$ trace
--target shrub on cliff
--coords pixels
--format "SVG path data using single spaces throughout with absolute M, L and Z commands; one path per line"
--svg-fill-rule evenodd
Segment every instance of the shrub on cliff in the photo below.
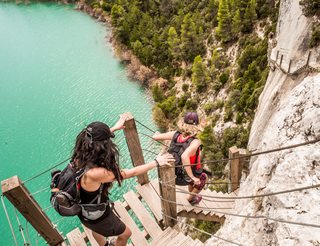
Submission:
M 309 16 L 315 16 L 320 17 L 320 1 L 318 0 L 300 0 L 299 4 L 302 6 L 303 6 L 303 11 L 304 15 Z

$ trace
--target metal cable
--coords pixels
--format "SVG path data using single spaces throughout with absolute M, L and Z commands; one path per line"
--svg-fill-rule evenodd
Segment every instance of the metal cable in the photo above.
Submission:
M 192 228 L 193 229 L 198 231 L 211 237 L 211 236 L 229 243 L 234 244 L 239 246 L 243 246 L 241 244 L 231 241 L 215 235 L 202 230 L 195 227 L 186 223 L 180 221 L 175 218 L 172 217 L 162 212 L 162 215 L 169 218 L 181 223 L 185 224 L 187 226 Z
M 28 245 L 31 245 L 31 242 L 28 228 L 28 224 L 29 224 L 27 220 L 26 221 L 26 232 L 28 240 Z
M 22 184 L 26 184 L 25 183 L 30 181 L 41 176 L 42 175 L 55 168 L 70 160 L 70 158 L 68 158 L 51 167 L 36 175 L 22 182 Z
M 155 133 L 157 132 L 153 130 L 139 121 L 136 119 L 135 120 L 136 122 L 140 124 L 140 125 L 144 127 L 153 133 Z
M 48 210 L 53 208 L 52 205 L 49 206 L 41 210 L 44 212 Z
M 215 213 L 224 215 L 228 215 L 236 217 L 248 218 L 255 219 L 265 219 L 274 221 L 282 223 L 285 223 L 298 225 L 312 227 L 320 228 L 320 225 L 301 222 L 292 221 L 288 221 L 281 218 L 272 218 L 267 216 L 261 215 L 256 216 L 250 215 L 244 215 L 231 213 L 227 212 L 224 212 L 213 210 L 217 208 L 213 208 L 212 208 L 197 206 L 196 207 L 192 206 L 187 206 L 183 204 L 177 203 L 176 201 L 172 201 L 165 199 L 161 196 L 158 193 L 159 198 L 169 203 L 172 203 L 178 205 L 183 206 L 187 208 L 199 208 L 203 210 L 209 211 Z M 219 209 L 231 209 L 229 208 L 218 208 Z
M 24 230 L 20 222 L 20 220 L 17 213 L 17 209 L 15 208 L 14 207 L 15 215 L 19 228 L 19 230 L 22 236 L 23 240 L 25 246 L 28 246 L 29 245 L 26 241 L 24 233 Z
M 143 149 L 141 150 L 146 151 L 153 154 L 157 156 L 158 154 L 154 152 L 147 149 Z
M 316 143 L 320 141 L 320 139 L 314 139 L 316 140 L 309 141 L 294 145 L 287 146 L 279 148 L 269 150 L 253 153 L 235 157 L 219 159 L 220 160 L 212 160 L 204 161 L 200 163 L 189 164 L 185 165 L 180 165 L 172 166 L 169 168 L 183 167 L 188 166 L 192 166 L 200 164 L 202 165 L 207 164 L 212 164 L 222 162 L 226 162 L 231 160 L 242 159 L 254 156 L 256 156 L 269 153 L 280 151 L 282 150 L 295 148 L 306 145 Z
M 298 225 L 311 227 L 320 228 L 320 225 L 301 222 L 292 221 L 288 221 L 281 218 L 272 218 L 267 216 L 261 215 L 256 216 L 250 215 L 244 215 L 231 213 L 227 212 L 223 212 L 215 210 L 213 210 L 217 208 L 208 208 L 199 206 L 193 207 L 195 206 L 189 206 L 165 199 L 160 196 L 160 199 L 165 201 L 169 203 L 173 203 L 177 205 L 183 206 L 187 208 L 199 208 L 203 210 L 209 211 L 218 214 L 227 215 L 237 217 L 247 218 L 254 219 L 265 219 L 274 221 L 282 223 L 285 223 Z M 221 209 L 229 209 L 227 208 L 218 208 Z
M 316 185 L 307 186 L 298 188 L 281 191 L 268 193 L 258 195 L 248 196 L 244 196 L 226 197 L 222 197 L 206 195 L 202 195 L 202 196 L 210 198 L 221 199 L 246 199 L 251 198 L 264 197 L 276 195 L 298 191 L 306 190 L 308 189 L 312 189 L 320 187 L 320 184 L 316 184 Z M 189 192 L 177 187 L 164 183 L 161 181 L 158 182 L 162 184 L 162 185 L 167 186 L 171 188 L 176 188 L 180 193 L 184 193 L 194 195 L 198 194 L 197 193 Z
M 169 146 L 165 144 L 160 141 L 153 139 L 153 137 L 144 133 L 140 132 L 137 133 L 145 136 L 153 140 L 153 141 L 157 142 L 162 145 L 168 148 L 169 148 Z
M 50 187 L 45 187 L 47 188 L 44 188 L 35 192 L 30 194 L 30 196 L 33 196 L 47 190 L 50 190 Z
M 10 227 L 11 232 L 16 246 L 18 246 L 17 240 L 13 229 L 12 224 L 7 211 L 3 197 L 4 197 L 1 193 L 1 199 L 5 214 Z

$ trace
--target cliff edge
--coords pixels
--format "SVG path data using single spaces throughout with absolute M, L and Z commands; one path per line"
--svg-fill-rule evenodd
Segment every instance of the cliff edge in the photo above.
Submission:
M 320 138 L 320 75 L 319 71 L 320 63 L 320 47 L 309 49 L 307 44 L 311 33 L 312 19 L 304 16 L 298 0 L 281 1 L 277 32 L 269 44 L 270 48 L 269 61 L 271 68 L 265 88 L 259 99 L 259 104 L 251 130 L 249 142 L 249 149 L 253 151 L 262 151 L 296 144 Z M 250 173 L 241 185 L 238 196 L 249 196 L 287 190 L 311 185 L 320 184 L 320 142 L 313 144 L 254 157 L 250 161 Z M 242 245 L 320 245 L 320 237 L 319 228 L 279 222 L 264 218 L 260 219 L 230 216 L 226 216 L 226 221 L 216 235 Z M 318 188 L 253 199 L 240 199 L 236 201 L 234 213 L 240 215 L 263 216 L 275 219 L 320 225 L 320 193 Z M 234 245 L 212 237 L 205 245 Z

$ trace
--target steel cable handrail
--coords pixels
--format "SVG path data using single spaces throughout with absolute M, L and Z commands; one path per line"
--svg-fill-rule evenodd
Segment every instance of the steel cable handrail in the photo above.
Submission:
M 191 228 L 200 232 L 209 236 L 212 236 L 216 238 L 224 241 L 227 242 L 240 246 L 243 246 L 240 244 L 227 239 L 217 236 L 213 234 L 211 234 L 207 232 L 197 228 L 184 222 L 182 222 L 162 212 L 161 213 L 162 215 L 169 218 L 181 223 L 185 224 L 186 226 L 191 227 Z

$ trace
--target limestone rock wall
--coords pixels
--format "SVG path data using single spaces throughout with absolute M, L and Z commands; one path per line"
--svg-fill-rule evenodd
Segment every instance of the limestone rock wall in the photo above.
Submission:
M 311 72 L 305 71 L 292 77 L 277 68 L 270 72 L 265 88 L 260 97 L 259 105 L 251 131 L 249 143 L 249 150 L 260 151 L 282 147 L 320 138 L 320 74 L 315 71 Z M 239 192 L 239 196 L 255 195 L 297 188 L 316 184 L 320 184 L 320 142 L 288 150 L 252 157 L 250 163 L 250 173 L 246 179 L 241 185 Z M 315 228 L 279 222 L 266 219 L 255 219 L 227 216 L 225 223 L 216 235 L 243 245 L 320 245 L 320 228 Z M 265 216 L 272 218 L 320 225 L 320 188 L 260 198 L 237 200 L 234 213 L 242 215 Z M 286 48 L 288 54 L 296 59 L 303 57 L 308 50 L 305 43 L 310 32 L 311 21 L 303 16 L 298 0 L 281 1 L 277 35 L 276 34 L 277 48 Z M 213 237 L 205 245 L 234 245 Z M 319 60 L 318 50 L 314 48 L 315 60 Z

